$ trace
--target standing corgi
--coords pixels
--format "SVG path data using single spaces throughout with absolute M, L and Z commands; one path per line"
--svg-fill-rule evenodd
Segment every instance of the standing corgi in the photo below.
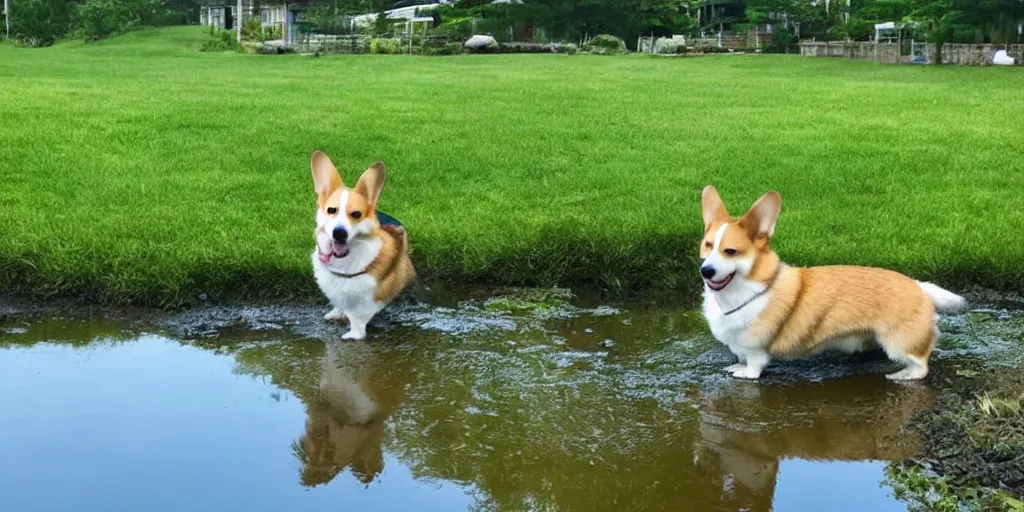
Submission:
M 350 331 L 343 335 L 343 339 L 364 339 L 366 334 L 366 326 L 371 319 L 400 293 L 416 276 L 409 256 L 406 230 L 396 223 L 381 224 L 376 207 L 385 179 L 384 163 L 376 162 L 362 174 L 353 189 L 345 187 L 335 167 L 326 154 L 319 151 L 313 153 L 311 160 L 312 175 L 318 200 L 315 235 L 316 247 L 312 255 L 314 275 L 318 285 L 334 308 L 324 316 L 325 320 L 340 320 L 343 316 L 348 318 Z
M 772 190 L 763 196 L 739 219 L 730 216 L 716 189 L 709 185 L 702 192 L 702 207 L 705 230 L 700 251 L 702 262 L 700 272 L 705 284 L 704 313 L 714 337 L 725 344 L 737 357 L 739 362 L 725 369 L 738 378 L 758 379 L 764 367 L 773 359 L 786 359 L 833 349 L 849 352 L 862 351 L 877 342 L 891 359 L 906 364 L 905 368 L 886 377 L 896 380 L 924 379 L 928 372 L 928 360 L 937 337 L 936 312 L 954 313 L 967 307 L 965 299 L 930 283 L 919 282 L 893 271 L 855 266 L 789 267 L 768 246 L 781 210 L 781 196 Z

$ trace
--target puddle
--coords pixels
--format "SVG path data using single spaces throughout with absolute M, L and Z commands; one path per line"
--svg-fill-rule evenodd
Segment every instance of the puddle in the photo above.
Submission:
M 393 307 L 372 326 L 368 342 L 341 342 L 344 327 L 323 323 L 321 308 L 281 307 L 195 310 L 173 316 L 120 314 L 0 317 L 0 482 L 0 510 L 309 510 L 318 507 L 363 510 L 601 510 L 907 510 L 883 481 L 886 464 L 908 458 L 921 442 L 903 426 L 912 416 L 932 406 L 935 391 L 929 384 L 892 384 L 881 375 L 894 368 L 879 354 L 829 357 L 768 368 L 763 383 L 738 382 L 719 371 L 731 358 L 708 334 L 698 313 L 626 307 L 578 308 L 562 302 L 537 307 L 493 299 L 450 302 L 444 307 L 409 304 Z M 1005 365 L 1020 361 L 1021 315 L 1005 310 L 986 310 L 944 321 L 945 337 L 935 365 L 985 358 Z

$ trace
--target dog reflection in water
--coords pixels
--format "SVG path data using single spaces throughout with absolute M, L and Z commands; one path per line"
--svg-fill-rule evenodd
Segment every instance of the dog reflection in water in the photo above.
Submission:
M 300 480 L 302 485 L 310 487 L 328 483 L 346 468 L 363 484 L 370 484 L 382 471 L 384 466 L 382 440 L 387 418 L 402 399 L 402 385 L 385 373 L 386 367 L 377 359 L 374 348 L 363 342 L 328 342 L 316 396 L 307 405 L 307 418 L 305 432 L 292 446 L 293 452 L 301 463 Z
M 874 377 L 844 378 L 821 385 L 805 385 L 762 387 L 744 386 L 740 393 L 704 397 L 699 417 L 699 436 L 694 448 L 695 466 L 721 484 L 721 504 L 728 508 L 754 511 L 771 510 L 781 461 L 785 459 L 800 459 L 808 461 L 900 461 L 916 452 L 918 440 L 905 434 L 903 427 L 913 415 L 929 407 L 934 396 L 928 387 L 908 386 L 899 389 L 865 384 Z

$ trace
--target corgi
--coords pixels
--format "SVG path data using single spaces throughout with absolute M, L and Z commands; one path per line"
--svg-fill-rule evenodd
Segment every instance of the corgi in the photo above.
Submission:
M 408 239 L 406 231 L 396 222 L 381 223 L 376 207 L 385 179 L 384 163 L 376 162 L 361 175 L 353 189 L 345 187 L 337 170 L 326 154 L 317 150 L 311 157 L 311 167 L 317 201 L 315 238 L 316 244 L 312 257 L 315 280 L 333 308 L 323 317 L 330 322 L 345 317 L 349 320 L 349 331 L 343 335 L 342 339 L 364 339 L 368 322 L 415 279 L 415 271 L 408 255 Z
M 853 353 L 880 345 L 889 358 L 905 365 L 903 369 L 887 376 L 894 380 L 918 380 L 928 375 L 928 361 L 938 335 L 936 312 L 953 313 L 963 310 L 967 304 L 964 298 L 930 283 L 916 281 L 897 272 L 876 268 L 852 266 L 826 266 L 801 268 L 785 265 L 769 246 L 782 206 L 780 194 L 773 191 L 766 193 L 740 218 L 731 217 L 715 188 L 709 185 L 703 190 L 701 199 L 704 229 L 700 250 L 700 273 L 704 282 L 703 311 L 713 336 L 727 346 L 739 361 L 725 369 L 737 378 L 758 379 L 766 365 L 773 359 L 788 359 L 832 349 Z

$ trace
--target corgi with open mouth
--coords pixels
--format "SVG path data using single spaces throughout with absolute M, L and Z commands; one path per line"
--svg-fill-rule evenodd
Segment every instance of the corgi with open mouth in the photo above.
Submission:
M 337 170 L 326 154 L 318 151 L 312 154 L 311 167 L 317 200 L 315 239 L 316 243 L 312 258 L 315 279 L 321 290 L 331 303 L 333 309 L 323 317 L 327 320 L 340 320 L 343 316 L 349 320 L 349 331 L 343 335 L 343 339 L 363 339 L 366 335 L 366 327 L 370 320 L 415 279 L 415 272 L 408 254 L 408 239 L 405 229 L 389 216 L 377 212 L 376 208 L 385 180 L 385 166 L 378 161 L 365 171 L 352 188 L 345 187 Z
M 714 337 L 726 345 L 739 361 L 726 369 L 737 378 L 758 379 L 766 365 L 773 359 L 787 359 L 834 349 L 853 353 L 880 345 L 890 359 L 904 364 L 905 368 L 887 376 L 895 380 L 923 379 L 928 374 L 928 361 L 938 335 L 935 312 L 954 313 L 966 308 L 966 299 L 930 283 L 920 282 L 893 271 L 859 266 L 825 266 L 802 268 L 787 266 L 769 246 L 782 206 L 780 194 L 773 191 L 764 195 L 740 218 L 731 217 L 716 189 L 709 185 L 702 192 L 704 231 L 700 249 L 701 263 L 700 273 L 704 281 L 704 313 Z

